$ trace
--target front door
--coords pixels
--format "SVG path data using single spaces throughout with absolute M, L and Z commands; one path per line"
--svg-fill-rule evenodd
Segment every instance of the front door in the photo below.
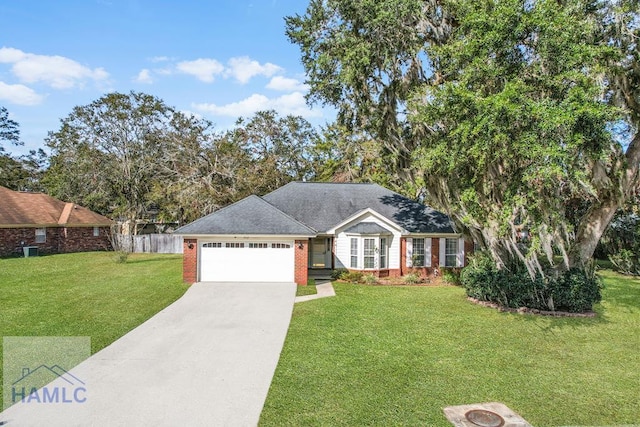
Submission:
M 331 268 L 331 261 L 330 238 L 313 238 L 311 244 L 311 268 Z

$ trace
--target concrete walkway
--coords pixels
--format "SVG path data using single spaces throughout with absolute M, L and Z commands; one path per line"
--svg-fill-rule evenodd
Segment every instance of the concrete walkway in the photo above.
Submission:
M 336 296 L 336 294 L 331 282 L 326 283 L 322 284 L 316 286 L 317 294 L 312 295 L 298 296 L 295 299 L 295 303 L 307 301 L 322 298 Z
M 85 382 L 87 400 L 83 403 L 17 403 L 0 414 L 0 426 L 26 426 L 255 426 L 258 422 L 286 335 L 292 312 L 296 285 L 292 283 L 196 283 L 180 299 L 137 328 L 74 368 L 70 372 Z

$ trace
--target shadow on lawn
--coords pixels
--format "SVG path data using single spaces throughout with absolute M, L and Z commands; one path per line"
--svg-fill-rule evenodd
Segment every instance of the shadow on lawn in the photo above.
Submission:
M 601 274 L 605 283 L 605 287 L 603 291 L 603 300 L 620 309 L 624 309 L 628 313 L 636 312 L 640 311 L 640 279 L 622 275 L 609 271 Z
M 552 333 L 556 330 L 571 328 L 600 327 L 611 322 L 610 318 L 602 305 L 598 304 L 594 309 L 596 316 L 592 317 L 566 317 L 543 315 L 528 313 L 523 314 L 517 313 L 503 313 L 506 315 L 523 322 L 531 323 L 532 328 L 537 328 L 543 331 Z
M 176 258 L 176 259 L 181 258 L 181 254 L 163 254 L 164 256 L 147 257 L 141 258 L 136 257 L 135 254 L 130 254 L 128 258 L 124 264 L 135 264 L 148 263 L 162 261 L 166 262 L 167 258 L 172 256 Z

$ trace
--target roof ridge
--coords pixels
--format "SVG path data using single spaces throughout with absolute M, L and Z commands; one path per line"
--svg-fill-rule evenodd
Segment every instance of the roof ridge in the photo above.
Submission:
M 280 214 L 286 218 L 292 220 L 297 223 L 301 225 L 314 233 L 318 234 L 318 231 L 309 226 L 305 224 L 288 214 L 284 212 L 280 209 L 274 205 L 270 203 L 262 197 L 258 196 L 255 197 L 257 197 L 263 202 L 265 203 L 274 209 Z
M 201 217 L 193 221 L 178 228 L 178 230 L 188 225 L 196 224 L 204 220 L 210 215 L 214 213 L 218 213 L 224 211 L 241 202 L 249 198 L 254 197 L 261 199 L 262 198 L 254 194 L 245 197 L 235 202 L 220 208 L 220 209 L 215 210 L 207 214 L 202 215 Z
M 61 225 L 68 223 L 71 214 L 75 204 L 70 202 L 66 202 L 64 207 L 58 220 L 58 224 Z
M 343 182 L 323 181 L 292 181 L 285 185 L 294 184 L 319 184 L 342 185 L 376 185 L 380 185 L 374 182 Z M 280 187 L 280 188 L 279 189 L 285 187 Z M 277 191 L 277 189 L 273 191 Z
M 256 194 L 251 194 L 229 205 L 205 215 L 198 219 L 177 229 L 176 231 L 179 235 L 180 230 L 184 227 L 196 225 L 201 222 L 206 222 L 208 217 L 213 214 L 218 214 L 236 205 L 249 200 L 258 200 L 261 204 L 265 205 L 270 209 L 288 221 L 294 222 L 297 225 L 304 228 L 313 235 L 317 234 L 317 231 L 284 212 L 277 207 Z

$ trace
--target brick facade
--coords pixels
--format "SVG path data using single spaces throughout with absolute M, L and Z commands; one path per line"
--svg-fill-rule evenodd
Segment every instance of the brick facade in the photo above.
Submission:
M 110 235 L 110 231 L 109 227 L 99 227 L 99 235 L 94 237 L 94 227 L 42 227 L 46 229 L 46 237 L 45 242 L 40 243 L 36 243 L 36 228 L 0 228 L 0 257 L 11 256 L 21 256 L 23 252 L 22 246 L 33 246 L 38 247 L 38 252 L 42 254 L 49 254 L 79 252 L 90 251 L 103 251 L 111 249 Z
M 197 255 L 198 248 L 197 239 L 189 239 L 185 238 L 183 241 L 183 282 L 188 283 L 193 283 L 197 282 L 198 278 L 198 274 Z
M 309 240 L 295 240 L 295 268 L 294 281 L 299 285 L 307 286 L 308 278 L 308 266 Z
M 435 273 L 436 269 L 440 269 L 440 238 L 431 238 L 431 267 L 407 267 L 406 250 L 406 238 L 402 238 L 401 241 L 401 266 L 400 264 L 401 275 L 405 275 L 412 272 L 420 275 L 421 276 L 427 277 Z M 468 265 L 468 256 L 474 252 L 474 245 L 473 241 L 465 240 L 464 245 L 464 266 Z
M 431 238 L 431 267 L 407 267 L 406 248 L 406 238 L 401 238 L 401 252 L 400 256 L 401 260 L 400 268 L 402 277 L 403 276 L 410 273 L 414 273 L 424 277 L 427 277 L 433 275 L 436 269 L 439 268 L 439 238 Z
M 475 249 L 475 246 L 473 241 L 469 240 L 465 240 L 464 247 L 465 255 L 464 262 L 464 266 L 467 266 L 469 263 L 469 255 L 473 253 Z
M 439 238 L 431 238 L 431 263 L 432 267 L 406 267 L 406 238 L 402 238 L 400 244 L 401 249 L 399 269 L 368 270 L 362 272 L 373 274 L 378 277 L 396 277 L 403 276 L 409 273 L 416 273 L 422 276 L 429 276 L 433 275 L 436 269 L 439 269 Z M 185 238 L 183 242 L 183 281 L 187 283 L 195 283 L 198 279 L 198 246 L 197 239 L 189 239 Z M 295 253 L 295 266 L 294 279 L 295 283 L 302 286 L 307 285 L 308 279 L 308 274 L 309 240 L 296 240 L 294 249 Z M 469 241 L 465 241 L 465 266 L 468 262 L 467 255 L 473 252 L 473 242 Z

